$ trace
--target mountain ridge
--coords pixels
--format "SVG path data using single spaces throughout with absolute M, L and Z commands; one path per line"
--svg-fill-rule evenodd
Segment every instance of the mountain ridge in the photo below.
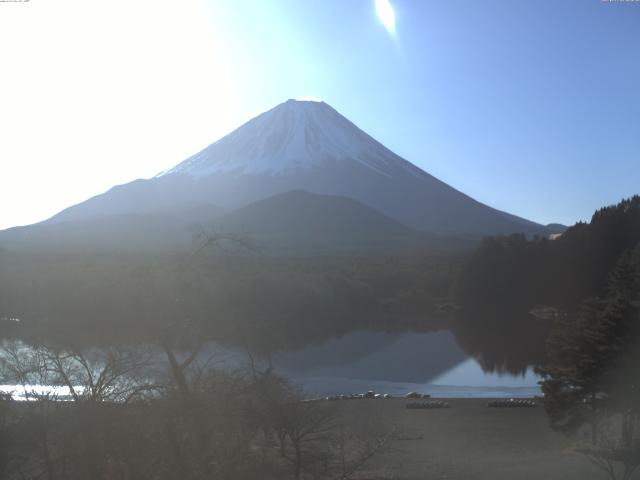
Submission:
M 414 230 L 357 201 L 347 197 L 314 194 L 303 190 L 293 190 L 257 201 L 227 213 L 214 205 L 206 205 L 181 211 L 162 213 L 132 213 L 80 220 L 36 224 L 28 227 L 15 227 L 0 232 L 0 247 L 15 249 L 123 253 L 146 252 L 192 252 L 198 250 L 202 234 L 238 239 L 244 246 L 231 241 L 229 246 L 234 252 L 243 253 L 259 252 L 265 254 L 305 255 L 323 253 L 418 253 L 434 249 L 451 251 L 471 248 L 478 239 L 444 237 Z

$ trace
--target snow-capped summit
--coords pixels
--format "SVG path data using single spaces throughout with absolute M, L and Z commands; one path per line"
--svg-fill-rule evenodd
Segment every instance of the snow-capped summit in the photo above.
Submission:
M 230 211 L 273 196 L 294 190 L 303 190 L 315 194 L 347 197 L 374 209 L 396 221 L 415 229 L 443 233 L 488 234 L 521 232 L 547 234 L 545 227 L 487 206 L 454 189 L 389 150 L 324 102 L 289 100 L 251 120 L 190 158 L 153 178 L 115 187 L 103 194 L 69 208 L 52 218 L 49 222 L 68 221 L 134 213 L 204 211 L 213 208 Z
M 216 173 L 283 175 L 314 168 L 324 164 L 331 163 L 337 166 L 347 162 L 356 162 L 383 175 L 392 175 L 392 166 L 404 168 L 408 171 L 416 171 L 415 167 L 394 154 L 323 101 L 305 101 L 291 99 L 254 118 L 234 131 L 183 162 L 159 175 L 184 174 L 195 177 L 203 177 Z

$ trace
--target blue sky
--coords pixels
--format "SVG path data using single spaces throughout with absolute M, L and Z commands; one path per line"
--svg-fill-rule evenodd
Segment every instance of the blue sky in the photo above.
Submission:
M 392 150 L 454 187 L 491 206 L 544 223 L 558 221 L 569 224 L 588 217 L 597 208 L 640 191 L 640 2 L 604 2 L 600 0 L 391 0 L 396 16 L 396 32 L 390 35 L 377 16 L 373 0 L 260 0 L 100 2 L 33 2 L 25 4 L 0 4 L 0 41 L 13 47 L 0 52 L 7 73 L 2 77 L 0 125 L 5 136 L 0 145 L 0 157 L 4 173 L 0 179 L 0 201 L 16 207 L 0 211 L 0 228 L 40 220 L 115 184 L 153 175 L 180 161 L 257 114 L 289 98 L 320 97 Z

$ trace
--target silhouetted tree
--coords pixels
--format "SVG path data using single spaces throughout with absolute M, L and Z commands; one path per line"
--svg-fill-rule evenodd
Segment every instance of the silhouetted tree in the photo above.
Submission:
M 640 396 L 638 381 L 640 354 L 640 242 L 634 250 L 624 250 L 609 277 L 602 296 L 586 301 L 577 317 L 567 316 L 557 321 L 547 343 L 548 355 L 547 364 L 538 370 L 543 378 L 541 385 L 545 395 L 544 402 L 553 428 L 570 433 L 575 431 L 587 422 L 591 428 L 591 447 L 580 450 L 614 478 L 616 474 L 612 466 L 617 461 L 623 465 L 623 478 L 627 478 L 640 462 L 640 451 L 633 441 L 640 412 Z M 616 441 L 598 431 L 614 418 L 619 418 L 618 437 Z

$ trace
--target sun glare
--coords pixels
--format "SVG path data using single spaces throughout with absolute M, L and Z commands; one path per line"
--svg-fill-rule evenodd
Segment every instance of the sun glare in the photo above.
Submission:
M 395 14 L 392 6 L 389 0 L 375 0 L 375 6 L 377 15 L 387 31 L 391 34 L 395 34 Z

